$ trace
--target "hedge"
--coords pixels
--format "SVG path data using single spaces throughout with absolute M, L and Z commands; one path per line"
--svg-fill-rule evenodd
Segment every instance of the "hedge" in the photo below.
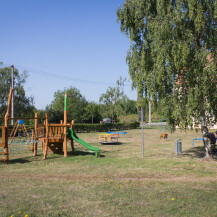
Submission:
M 118 123 L 100 124 L 75 124 L 74 128 L 76 132 L 106 132 L 110 130 L 111 131 L 120 130 L 124 130 L 135 129 L 139 127 L 139 122 L 134 122 L 130 123 Z
M 130 123 L 119 123 L 101 124 L 75 124 L 74 128 L 76 132 L 106 132 L 110 130 L 111 131 L 127 130 L 131 129 L 135 129 L 139 127 L 140 126 L 139 122 L 132 122 Z M 11 126 L 9 127 L 10 131 L 14 128 Z M 0 137 L 3 135 L 1 135 L 2 133 L 0 129 L 0 131 Z M 34 128 L 34 126 L 31 127 Z

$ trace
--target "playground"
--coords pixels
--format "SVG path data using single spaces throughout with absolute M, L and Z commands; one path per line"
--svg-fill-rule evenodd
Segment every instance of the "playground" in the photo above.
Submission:
M 48 118 L 49 114 L 45 113 L 44 117 L 40 117 L 36 114 L 31 118 L 17 118 L 13 128 L 9 128 L 11 91 L 8 98 L 8 107 L 5 117 L 5 124 L 1 128 L 1 135 L 0 142 L 2 161 L 0 165 L 1 172 L 0 176 L 1 182 L 0 216 L 154 216 L 215 216 L 216 209 L 214 205 L 217 198 L 216 177 L 217 155 L 214 155 L 213 159 L 203 158 L 204 154 L 203 142 L 199 139 L 201 135 L 201 131 L 182 131 L 178 130 L 174 133 L 169 133 L 167 125 L 151 126 L 145 126 L 143 132 L 144 155 L 142 159 L 142 129 L 88 133 L 76 133 L 74 129 L 74 121 L 67 122 L 67 93 L 64 99 L 64 120 L 59 123 L 49 123 Z M 34 120 L 34 126 L 29 127 L 24 123 L 28 119 Z M 182 143 L 182 148 L 177 148 L 176 140 Z
M 67 159 L 61 154 L 48 154 L 46 161 L 42 160 L 44 153 L 39 145 L 37 157 L 32 156 L 31 151 L 24 148 L 10 153 L 10 160 L 8 165 L 0 164 L 1 190 L 1 202 L 0 216 L 96 216 L 211 216 L 215 216 L 217 209 L 215 203 L 217 196 L 216 184 L 217 178 L 216 173 L 217 159 L 215 155 L 213 160 L 203 159 L 204 149 L 201 141 L 196 141 L 192 148 L 192 138 L 201 137 L 201 133 L 193 131 L 182 132 L 178 130 L 164 140 L 159 138 L 160 127 L 145 127 L 144 132 L 144 158 L 141 157 L 141 129 L 129 130 L 126 135 L 120 137 L 121 145 L 103 145 L 99 143 L 98 138 L 99 133 L 78 133 L 77 136 L 92 146 L 100 148 L 100 156 L 97 157 L 75 141 L 75 152 L 73 156 L 70 141 L 67 145 Z M 182 153 L 177 156 L 175 152 L 175 142 L 178 138 L 182 139 Z
M 38 117 L 38 113 L 35 113 L 35 117 L 30 117 L 28 118 L 24 117 L 14 118 L 10 118 L 11 108 L 11 102 L 13 91 L 13 89 L 10 89 L 8 100 L 7 110 L 5 115 L 4 122 L 4 126 L 0 126 L 1 139 L 0 142 L 0 160 L 7 164 L 9 161 L 9 151 L 17 151 L 24 148 L 30 148 L 27 146 L 31 145 L 31 150 L 34 154 L 35 158 L 37 156 L 38 146 L 40 142 L 43 152 L 43 158 L 45 161 L 49 152 L 54 154 L 59 153 L 59 154 L 64 153 L 64 157 L 67 157 L 67 140 L 70 140 L 71 148 L 73 155 L 74 153 L 74 140 L 80 144 L 90 151 L 94 152 L 96 157 L 98 157 L 100 151 L 98 147 L 93 147 L 78 137 L 77 136 L 74 130 L 74 120 L 71 121 L 71 123 L 67 123 L 67 93 L 65 93 L 64 100 L 64 122 L 62 119 L 59 124 L 57 123 L 52 124 L 48 123 L 48 115 L 49 114 L 45 113 L 45 117 Z M 27 128 L 23 120 L 34 120 L 35 124 L 27 130 Z M 9 124 L 9 120 L 16 121 L 11 131 Z M 42 120 L 40 125 L 39 122 L 40 120 Z
M 1 16 L 0 103 L 0 217 L 217 217 L 217 59 L 217 1 L 166 1 L 120 0 L 111 1 L 1 1 Z

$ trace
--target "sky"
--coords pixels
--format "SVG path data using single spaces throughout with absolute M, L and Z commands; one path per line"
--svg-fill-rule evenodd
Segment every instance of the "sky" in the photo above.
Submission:
M 117 22 L 116 10 L 124 3 L 124 0 L 63 0 L 3 0 L 0 9 L 0 26 L 1 30 L 0 43 L 0 61 L 6 66 L 14 65 L 21 72 L 27 69 L 29 76 L 25 85 L 26 95 L 34 97 L 34 101 L 36 108 L 43 109 L 54 100 L 54 93 L 58 90 L 64 90 L 65 88 L 76 87 L 88 102 L 92 101 L 99 102 L 100 95 L 105 93 L 109 86 L 114 87 L 120 76 L 127 79 L 124 90 L 126 95 L 131 99 L 136 100 L 136 91 L 131 91 L 131 82 L 129 78 L 128 67 L 126 61 L 126 56 L 130 46 L 130 41 L 128 37 L 120 31 L 120 26 Z

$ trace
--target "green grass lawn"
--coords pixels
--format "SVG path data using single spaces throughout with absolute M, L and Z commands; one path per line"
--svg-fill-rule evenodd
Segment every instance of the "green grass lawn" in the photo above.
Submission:
M 203 147 L 201 141 L 195 141 L 195 147 L 191 148 L 192 138 L 201 137 L 200 133 L 192 131 L 185 132 L 177 131 L 173 134 L 169 134 L 169 139 L 164 141 L 159 138 L 160 133 L 159 129 L 148 128 L 144 130 L 144 158 L 141 157 L 141 130 L 130 130 L 127 135 L 120 138 L 121 145 L 102 145 L 98 143 L 98 133 L 78 133 L 79 137 L 92 145 L 100 148 L 102 156 L 98 158 L 89 153 L 78 144 L 76 144 L 76 155 L 72 157 L 70 148 L 68 148 L 68 159 L 60 155 L 49 154 L 47 160 L 42 160 L 42 152 L 40 148 L 38 157 L 33 157 L 28 147 L 10 152 L 10 161 L 8 165 L 0 164 L 0 187 L 1 191 L 0 204 L 0 216 L 60 216 L 173 216 L 217 216 L 217 156 L 212 160 L 203 159 Z M 182 139 L 183 145 L 183 152 L 177 157 L 175 153 L 175 141 L 178 137 Z

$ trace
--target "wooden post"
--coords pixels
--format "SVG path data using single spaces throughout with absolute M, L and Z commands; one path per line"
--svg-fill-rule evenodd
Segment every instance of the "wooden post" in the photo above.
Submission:
M 9 159 L 8 144 L 8 137 L 9 123 L 9 119 L 11 108 L 11 101 L 13 90 L 14 89 L 10 89 L 8 100 L 7 111 L 5 115 L 5 141 L 4 152 L 5 156 L 4 161 L 6 163 L 8 163 Z
M 49 114 L 45 113 L 46 121 L 45 119 L 46 125 L 46 135 L 45 142 L 43 148 L 44 154 L 44 158 L 43 159 L 45 160 L 47 156 L 48 144 L 49 131 L 48 126 L 48 115 Z
M 15 136 L 16 136 L 17 131 L 19 127 L 19 121 L 18 119 L 16 123 L 17 123 L 17 125 L 15 123 L 14 127 L 16 125 L 16 128 L 14 134 L 14 135 L 11 142 L 13 141 Z
M 31 141 L 32 139 L 31 146 L 31 151 L 34 152 L 34 130 L 32 130 L 31 133 L 32 136 Z
M 64 129 L 64 144 L 63 142 L 64 148 L 64 157 L 67 157 L 67 126 L 65 126 Z M 64 102 L 64 125 L 67 125 L 67 93 L 65 93 Z
M 37 154 L 37 149 L 38 141 L 37 143 L 38 139 L 38 115 L 39 114 L 35 113 L 35 142 L 33 143 L 34 145 L 34 154 L 32 155 L 36 156 Z
M 71 127 L 70 125 L 71 129 L 74 129 L 74 120 L 71 121 Z
M 25 124 L 21 124 L 22 129 L 25 136 L 25 132 L 26 133 L 28 138 L 30 139 L 29 134 L 25 126 Z
M 13 127 L 13 131 L 12 129 L 11 133 L 9 137 L 15 137 L 15 133 L 16 135 L 15 131 L 18 124 L 19 120 L 16 120 L 16 122 L 14 126 Z
M 4 141 L 5 145 L 4 150 L 5 158 L 4 159 L 4 163 L 8 164 L 9 158 L 8 142 L 8 126 L 5 126 L 5 130 Z
M 4 163 L 7 163 L 6 160 L 5 146 L 6 138 L 6 133 L 5 135 L 6 127 L 4 126 L 0 126 L 0 128 L 2 131 L 2 141 L 0 143 L 0 147 L 4 147 L 4 151 L 2 152 L 0 152 L 0 155 L 4 155 L 4 159 L 0 159 L 0 161 L 4 161 Z

